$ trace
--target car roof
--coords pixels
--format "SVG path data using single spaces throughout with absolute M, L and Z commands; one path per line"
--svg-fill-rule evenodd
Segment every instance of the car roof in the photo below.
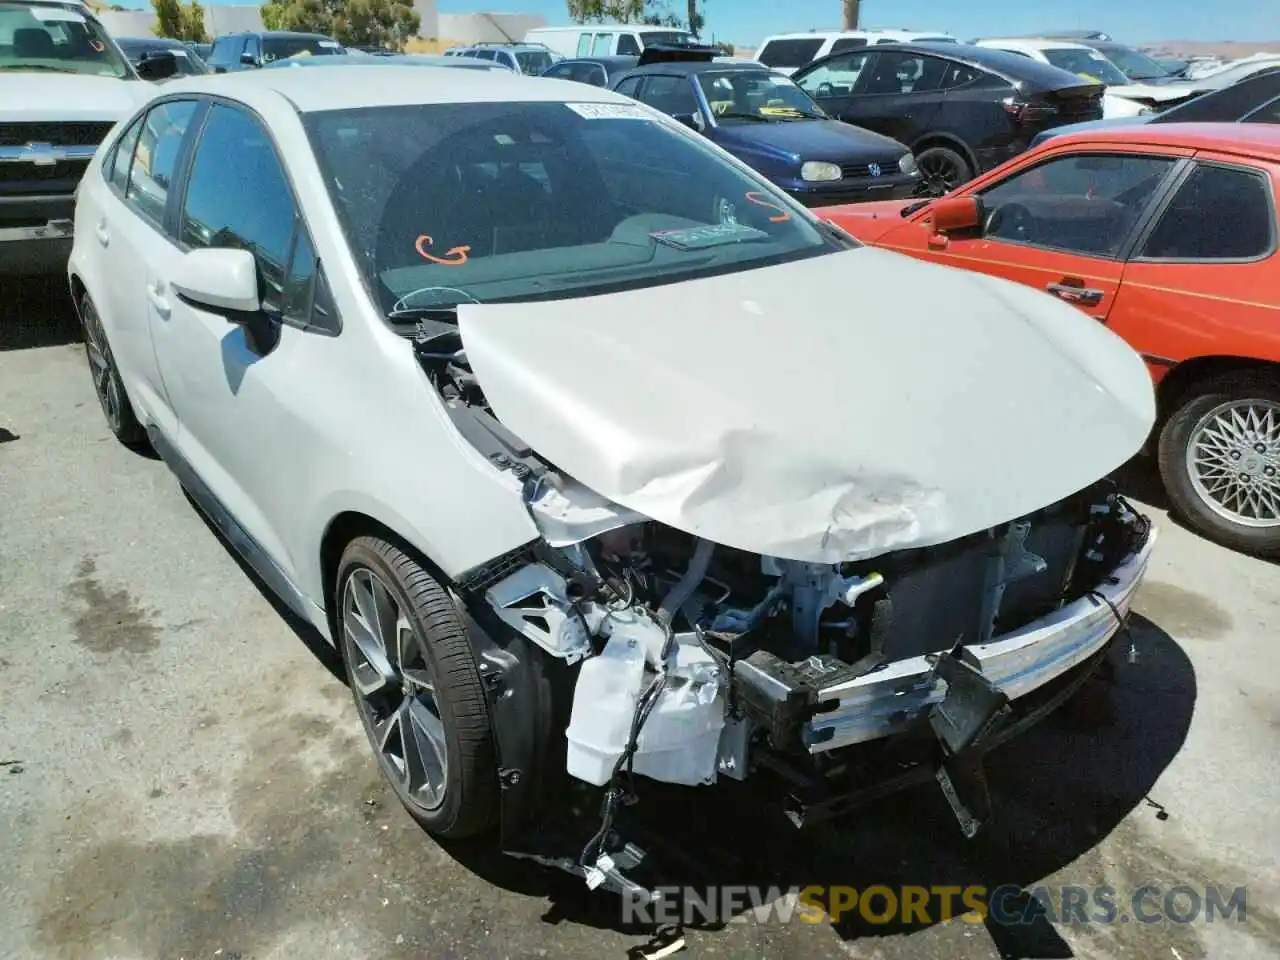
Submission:
M 981 46 L 991 44 L 1001 44 L 1013 49 L 1021 47 L 1034 50 L 1069 49 L 1092 50 L 1093 47 L 1075 40 L 1068 40 L 1049 38 L 1001 37 L 987 38 L 983 37 L 974 45 Z
M 635 101 L 601 88 L 561 80 L 523 76 L 507 70 L 461 70 L 443 65 L 431 67 L 396 64 L 369 71 L 361 64 L 339 64 L 323 70 L 270 69 L 239 71 L 173 80 L 164 84 L 164 95 L 182 92 L 224 96 L 250 103 L 281 96 L 300 112 L 308 112 L 435 103 L 446 104 L 479 102 L 597 102 L 631 104 Z M 424 84 L 424 72 L 434 69 L 440 73 Z M 406 74 L 397 81 L 397 70 Z
M 1013 80 L 1025 80 L 1037 83 L 1056 84 L 1055 89 L 1064 86 L 1063 77 L 1073 77 L 1081 84 L 1087 83 L 1082 78 L 1046 63 L 996 48 L 954 43 L 915 42 L 917 43 L 884 44 L 856 51 L 847 51 L 833 56 L 846 56 L 853 52 L 899 52 L 930 55 L 978 67 Z M 813 63 L 821 63 L 830 58 L 824 58 Z M 808 64 L 804 69 L 810 69 L 814 64 Z
M 239 31 L 220 35 L 214 40 L 238 36 L 256 36 L 264 38 L 305 38 L 324 39 L 328 40 L 332 38 L 324 34 L 304 31 Z
M 594 56 L 572 57 L 561 60 L 555 65 L 560 65 L 568 63 L 593 63 L 608 67 L 634 67 L 638 61 L 638 56 L 612 55 L 608 56 Z
M 756 61 L 735 61 L 731 62 L 712 60 L 708 61 L 661 61 L 637 67 L 628 73 L 636 75 L 653 74 L 669 74 L 692 75 L 713 72 L 742 72 L 765 73 L 772 72 L 770 68 Z
M 1107 127 L 1064 134 L 1051 140 L 1054 145 L 1065 146 L 1076 144 L 1107 144 L 1111 143 L 1174 147 L 1235 153 L 1273 160 L 1280 160 L 1280 125 L 1259 123 L 1204 123 L 1160 124 L 1148 123 L 1134 126 Z

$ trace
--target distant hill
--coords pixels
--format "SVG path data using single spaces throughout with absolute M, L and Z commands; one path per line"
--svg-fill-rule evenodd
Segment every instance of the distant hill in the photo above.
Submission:
M 1193 57 L 1217 57 L 1227 60 L 1250 56 L 1256 53 L 1280 53 L 1280 39 L 1269 41 L 1172 41 L 1142 45 L 1142 49 L 1154 56 L 1171 59 L 1185 59 Z

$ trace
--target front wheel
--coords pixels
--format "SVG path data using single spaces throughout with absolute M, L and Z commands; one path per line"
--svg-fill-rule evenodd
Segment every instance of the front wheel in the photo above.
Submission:
M 937 146 L 924 149 L 915 157 L 920 174 L 920 180 L 916 189 L 917 195 L 923 197 L 939 197 L 944 195 L 972 179 L 973 172 L 968 162 L 956 151 L 948 147 Z
M 80 299 L 79 310 L 87 358 L 95 392 L 110 430 L 124 445 L 137 446 L 146 442 L 148 436 L 137 418 L 129 400 L 99 315 L 90 297 L 86 294 Z
M 486 696 L 466 630 L 449 592 L 399 547 L 377 538 L 365 537 L 354 540 L 343 553 L 336 586 L 337 622 L 349 685 L 381 770 L 406 808 L 433 836 L 454 839 L 475 835 L 493 826 L 497 817 L 498 780 Z
M 1180 405 L 1164 426 L 1159 439 L 1159 468 L 1171 500 L 1197 531 L 1226 546 L 1260 556 L 1280 556 L 1280 384 L 1254 375 L 1234 375 L 1207 382 Z

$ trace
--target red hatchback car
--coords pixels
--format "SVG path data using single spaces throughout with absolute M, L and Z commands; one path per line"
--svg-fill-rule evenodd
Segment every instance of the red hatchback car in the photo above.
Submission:
M 1153 442 L 1170 500 L 1199 531 L 1223 544 L 1261 555 L 1280 556 L 1280 265 L 1276 200 L 1280 179 L 1280 126 L 1257 124 L 1169 125 L 1102 128 L 1056 138 L 934 201 L 876 203 L 825 209 L 821 215 L 866 243 L 941 263 L 1004 277 L 1044 289 L 1111 327 L 1145 358 L 1155 382 L 1160 414 Z

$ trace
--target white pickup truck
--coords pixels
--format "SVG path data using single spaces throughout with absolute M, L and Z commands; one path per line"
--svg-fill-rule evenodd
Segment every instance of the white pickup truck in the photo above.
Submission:
M 162 79 L 174 65 L 148 61 L 146 78 L 133 68 L 89 8 L 77 0 L 0 0 L 0 276 L 44 274 L 63 271 L 71 248 L 74 196 L 81 176 L 109 130 L 155 90 L 146 79 Z

